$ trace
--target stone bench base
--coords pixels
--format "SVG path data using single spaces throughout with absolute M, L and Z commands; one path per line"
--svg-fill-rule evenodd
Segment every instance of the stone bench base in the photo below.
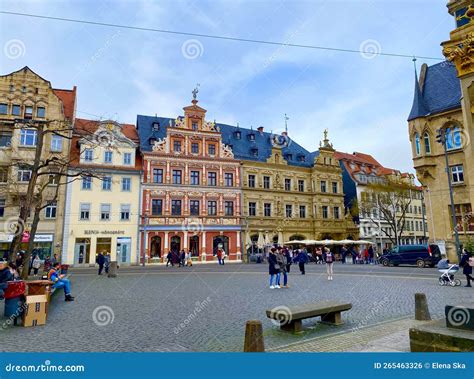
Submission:
M 448 328 L 445 325 L 445 320 L 437 320 L 415 328 L 410 328 L 409 332 L 410 340 L 410 348 L 412 352 L 474 352 L 474 332 L 470 331 Z

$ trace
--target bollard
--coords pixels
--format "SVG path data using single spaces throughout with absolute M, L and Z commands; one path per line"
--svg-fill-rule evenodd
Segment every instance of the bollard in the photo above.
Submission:
M 110 278 L 114 278 L 117 277 L 117 262 L 115 261 L 111 261 L 109 267 L 108 277 Z
M 424 321 L 431 320 L 430 313 L 428 307 L 427 299 L 425 294 L 423 293 L 415 293 L 415 320 Z
M 261 321 L 257 320 L 250 320 L 246 322 L 245 335 L 244 348 L 244 352 L 264 352 L 265 350 L 264 345 L 263 330 Z

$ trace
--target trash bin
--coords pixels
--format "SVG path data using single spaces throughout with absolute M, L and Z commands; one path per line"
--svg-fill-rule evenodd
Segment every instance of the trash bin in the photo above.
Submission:
M 63 275 L 67 275 L 68 270 L 69 266 L 70 265 L 64 264 L 63 264 L 59 267 L 61 268 L 60 273 Z
M 7 287 L 4 292 L 4 295 L 5 299 L 9 299 L 18 297 L 25 294 L 26 290 L 26 285 L 24 281 L 11 281 L 7 282 Z
M 17 319 L 21 317 L 23 310 L 23 305 L 24 295 L 26 290 L 26 286 L 24 281 L 11 281 L 7 283 L 8 285 L 4 292 L 5 302 L 4 313 L 4 317 L 10 318 L 16 326 L 17 323 Z

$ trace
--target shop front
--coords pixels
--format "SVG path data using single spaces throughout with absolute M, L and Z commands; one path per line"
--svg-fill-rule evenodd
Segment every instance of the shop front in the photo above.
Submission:
M 36 234 L 34 238 L 33 251 L 32 250 L 33 255 L 38 253 L 40 259 L 44 260 L 48 256 L 52 256 L 53 252 L 53 248 L 54 234 Z M 13 241 L 14 235 L 12 234 L 0 234 L 0 257 L 6 256 L 10 249 L 11 242 Z M 24 232 L 20 246 L 20 250 L 26 251 L 28 247 L 30 236 L 28 232 Z

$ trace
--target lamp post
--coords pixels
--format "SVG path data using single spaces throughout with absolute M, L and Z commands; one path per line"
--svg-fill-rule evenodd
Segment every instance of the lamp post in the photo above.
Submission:
M 455 240 L 456 252 L 459 260 L 460 258 L 460 245 L 459 236 L 456 223 L 456 219 L 454 201 L 452 184 L 451 175 L 449 167 L 449 163 L 447 147 L 446 142 L 446 129 L 442 128 L 437 130 L 437 134 L 436 138 L 437 142 L 442 144 L 444 149 L 446 171 L 448 179 L 448 184 L 450 199 L 450 204 L 452 216 L 452 223 L 455 236 Z

